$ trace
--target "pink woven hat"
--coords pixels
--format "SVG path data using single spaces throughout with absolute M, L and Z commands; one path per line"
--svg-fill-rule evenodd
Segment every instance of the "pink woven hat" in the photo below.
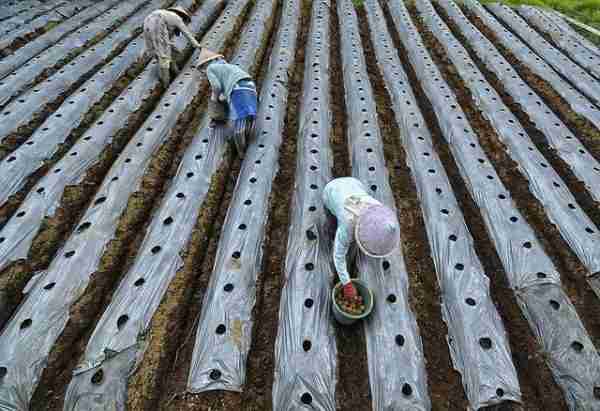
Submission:
M 392 253 L 398 247 L 400 240 L 400 227 L 395 212 L 388 207 L 381 205 L 374 205 L 369 207 L 360 214 L 355 229 L 355 235 L 356 241 L 360 249 L 367 255 L 371 257 L 380 258 L 385 257 Z

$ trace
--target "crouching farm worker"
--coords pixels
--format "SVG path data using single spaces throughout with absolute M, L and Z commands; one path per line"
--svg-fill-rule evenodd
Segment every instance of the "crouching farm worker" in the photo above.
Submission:
M 395 212 L 370 196 L 361 181 L 352 177 L 344 177 L 332 180 L 325 187 L 323 193 L 323 199 L 325 207 L 337 220 L 337 228 L 335 236 L 333 255 L 336 270 L 343 285 L 342 290 L 345 299 L 354 299 L 358 292 L 350 280 L 346 257 L 351 247 L 355 242 L 358 247 L 358 251 L 375 258 L 382 258 L 388 256 L 398 247 L 400 240 L 399 231 L 399 224 Z
M 224 132 L 232 139 L 239 157 L 243 157 L 247 145 L 253 137 L 258 104 L 256 87 L 251 76 L 237 65 L 227 63 L 223 56 L 206 49 L 202 49 L 197 65 L 198 70 L 205 70 L 211 89 L 211 94 L 209 102 L 209 115 L 211 119 L 211 128 L 216 132 Z
M 144 21 L 144 29 L 145 51 L 146 55 L 157 58 L 159 67 L 159 73 L 161 82 L 165 88 L 169 86 L 172 72 L 174 78 L 179 73 L 179 69 L 172 55 L 172 47 L 174 47 L 172 40 L 173 36 L 179 36 L 182 32 L 195 48 L 201 47 L 187 26 L 191 22 L 191 18 L 188 12 L 184 9 L 180 7 L 171 7 L 171 8 L 156 10 L 148 15 Z

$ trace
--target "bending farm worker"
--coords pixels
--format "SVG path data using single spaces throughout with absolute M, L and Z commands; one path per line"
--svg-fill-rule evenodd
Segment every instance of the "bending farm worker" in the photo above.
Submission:
M 215 130 L 226 131 L 228 135 L 233 141 L 239 156 L 243 157 L 247 144 L 253 137 L 258 104 L 256 86 L 250 75 L 238 66 L 227 62 L 222 55 L 206 49 L 202 49 L 197 64 L 199 70 L 206 70 L 206 75 L 211 87 L 211 94 L 209 102 L 209 115 L 211 119 L 211 127 Z
M 358 246 L 358 250 L 370 257 L 381 258 L 388 256 L 400 245 L 400 228 L 395 212 L 369 195 L 365 187 L 361 181 L 352 177 L 344 177 L 332 180 L 325 187 L 323 193 L 323 199 L 326 209 L 337 218 L 337 228 L 335 236 L 333 255 L 335 267 L 342 284 L 344 298 L 353 300 L 358 294 L 350 279 L 346 258 L 349 251 L 354 242 Z
M 169 86 L 171 78 L 171 70 L 174 77 L 179 73 L 179 69 L 172 56 L 172 47 L 174 47 L 172 40 L 173 36 L 179 36 L 182 32 L 195 48 L 201 47 L 187 26 L 191 21 L 191 17 L 187 11 L 180 7 L 171 7 L 171 8 L 156 10 L 148 15 L 144 21 L 144 27 L 145 53 L 157 58 L 159 67 L 159 73 L 161 82 L 165 88 Z

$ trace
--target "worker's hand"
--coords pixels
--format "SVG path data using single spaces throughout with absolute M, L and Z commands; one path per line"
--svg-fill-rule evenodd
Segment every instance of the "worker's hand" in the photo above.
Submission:
M 349 282 L 349 283 L 343 286 L 342 288 L 343 294 L 345 299 L 350 300 L 352 300 L 356 298 L 358 294 L 356 289 L 352 282 Z
M 225 102 L 227 100 L 225 95 L 224 94 L 220 94 L 218 98 L 219 101 L 221 102 Z

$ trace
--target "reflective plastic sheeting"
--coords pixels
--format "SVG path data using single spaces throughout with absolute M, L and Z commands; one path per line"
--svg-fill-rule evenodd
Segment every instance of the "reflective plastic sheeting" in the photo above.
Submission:
M 359 277 L 366 282 L 374 295 L 375 305 L 372 314 L 363 322 L 366 341 L 370 385 L 373 402 L 372 409 L 378 411 L 397 409 L 428 410 L 430 405 L 422 343 L 415 317 L 408 302 L 408 277 L 401 246 L 383 260 L 357 253 L 356 264 Z M 344 79 L 347 115 L 350 120 L 346 131 L 352 168 L 352 175 L 363 182 L 372 196 L 393 209 L 395 205 L 383 152 L 383 142 L 378 124 L 375 99 L 370 83 L 359 31 L 359 24 L 352 0 L 338 0 L 338 13 L 340 24 L 341 50 Z
M 539 57 L 522 41 L 515 35 L 510 32 L 477 1 L 473 0 L 465 0 L 463 3 L 467 9 L 480 19 L 483 24 L 494 34 L 499 43 L 514 55 L 522 64 L 528 68 L 535 74 L 550 84 L 553 88 L 568 104 L 574 111 L 587 119 L 598 128 L 600 128 L 600 110 L 593 104 L 581 93 L 567 82 L 551 67 L 544 60 Z M 446 0 L 440 4 L 447 4 Z
M 187 391 L 195 393 L 212 390 L 242 391 L 246 376 L 246 362 L 251 343 L 253 324 L 252 314 L 256 299 L 256 281 L 262 266 L 262 250 L 270 205 L 271 188 L 278 169 L 279 150 L 281 143 L 286 114 L 289 80 L 294 61 L 301 3 L 297 0 L 282 3 L 281 21 L 274 23 L 276 2 L 272 0 L 259 0 L 255 6 L 255 11 L 241 38 L 257 49 L 265 46 L 267 37 L 273 23 L 277 24 L 277 32 L 270 59 L 267 74 L 262 86 L 259 111 L 256 120 L 256 138 L 248 146 L 219 241 L 215 262 L 204 299 L 195 341 L 187 387 Z
M 538 8 L 529 6 L 520 6 L 518 9 L 519 13 L 534 27 L 538 30 L 549 35 L 555 44 L 562 49 L 564 53 L 571 57 L 578 64 L 588 70 L 592 75 L 598 79 L 600 78 L 600 57 L 586 48 L 581 46 L 577 40 L 569 36 L 566 36 L 555 27 L 552 21 L 547 18 Z
M 549 43 L 539 34 L 533 29 L 517 14 L 510 7 L 500 4 L 491 4 L 487 6 L 494 14 L 500 18 L 519 36 L 524 39 L 539 56 L 543 58 L 546 62 L 578 88 L 585 95 L 597 104 L 600 104 L 600 82 L 595 78 Z
M 454 1 L 442 0 L 438 2 L 459 29 L 479 59 L 487 69 L 494 73 L 506 91 L 521 107 L 538 129 L 542 132 L 548 143 L 565 162 L 573 172 L 577 178 L 585 184 L 588 191 L 596 201 L 600 201 L 600 175 L 596 170 L 600 170 L 600 163 L 586 150 L 577 137 L 545 103 L 541 97 L 520 77 L 518 73 L 485 36 L 467 19 Z
M 429 141 L 429 150 L 419 149 L 420 155 L 413 151 L 411 161 L 415 162 L 414 171 L 418 167 L 426 168 L 427 172 L 416 176 L 418 186 L 426 186 L 419 190 L 422 199 L 427 198 L 438 202 L 439 206 L 429 205 L 424 211 L 424 217 L 430 227 L 427 231 L 432 249 L 442 296 L 442 312 L 449 329 L 448 341 L 454 366 L 462 375 L 464 387 L 472 409 L 476 409 L 506 401 L 520 402 L 521 396 L 519 384 L 503 324 L 490 295 L 488 279 L 473 247 L 473 241 L 465 225 L 462 215 L 450 188 L 439 158 L 434 163 L 433 148 Z M 455 159 L 460 173 L 480 208 L 494 213 L 495 218 L 510 221 L 519 219 L 505 203 L 510 204 L 509 195 L 499 184 L 499 179 L 478 143 L 476 136 L 451 89 L 446 83 L 429 54 L 402 0 L 392 0 L 390 4 L 391 17 L 425 94 L 431 103 L 442 133 Z M 515 225 L 506 237 L 501 232 L 496 238 L 529 238 L 523 226 Z M 402 126 L 414 133 L 425 128 L 425 122 L 408 122 L 403 119 Z M 527 264 L 527 255 L 521 254 L 517 263 Z M 425 133 L 418 135 L 417 141 L 424 145 Z M 476 159 L 484 159 L 483 165 Z M 430 187 L 436 187 L 434 194 Z
M 537 240 L 534 232 L 518 212 L 501 182 L 487 182 L 482 172 L 477 175 L 475 168 L 466 166 L 465 170 L 473 172 L 473 177 L 465 178 L 468 188 L 478 205 L 489 233 L 507 274 L 511 288 L 515 291 L 518 302 L 544 352 L 556 380 L 565 393 L 565 397 L 572 410 L 600 408 L 600 402 L 594 399 L 593 389 L 600 376 L 600 360 L 584 326 L 567 296 L 563 291 L 558 273 L 551 260 Z M 526 148 L 534 146 L 531 142 L 523 144 L 523 139 L 528 139 L 515 118 L 513 126 L 504 126 L 506 118 L 502 119 L 502 113 L 510 113 L 492 87 L 477 72 L 468 54 L 451 34 L 448 28 L 428 0 L 422 0 L 417 6 L 427 27 L 441 43 L 457 71 L 471 90 L 475 103 L 487 118 L 492 118 L 492 124 L 523 170 L 535 169 L 526 175 L 533 175 L 536 183 L 532 190 L 538 190 L 536 195 L 545 196 L 544 182 L 548 182 L 554 191 L 559 191 L 549 183 L 559 180 L 558 176 L 535 172 L 536 168 L 547 171 L 537 161 L 531 164 L 513 151 L 524 150 L 523 154 L 534 153 Z M 508 214 L 517 217 L 515 221 L 500 215 L 496 207 L 502 207 Z M 584 355 L 572 348 L 575 341 L 586 346 Z M 501 201 L 490 201 L 485 198 L 494 198 L 494 193 L 506 193 Z M 474 158 L 463 157 L 456 159 L 464 164 L 476 162 Z M 546 207 L 552 207 L 557 200 L 543 200 Z M 475 195 L 480 191 L 489 195 Z M 543 162 L 543 155 L 537 153 Z
M 583 262 L 590 272 L 600 271 L 600 232 L 583 210 L 576 206 L 577 202 L 561 178 L 535 146 L 518 120 L 504 103 L 501 97 L 487 81 L 462 45 L 450 32 L 448 28 L 435 11 L 429 0 L 422 0 L 417 5 L 426 26 L 438 40 L 456 69 L 457 74 L 461 77 L 470 91 L 474 102 L 484 118 L 488 121 L 508 153 L 518 166 L 521 172 L 528 181 L 530 191 L 540 202 L 549 218 L 556 226 L 565 240 Z M 510 236 L 513 224 L 505 223 L 505 233 L 499 237 Z M 523 240 L 522 245 L 528 237 L 536 237 L 532 231 Z M 532 250 L 528 248 L 526 252 L 530 254 Z M 487 185 L 494 184 L 492 179 Z M 471 161 L 476 160 L 471 155 Z
M 17 80 L 19 76 L 16 71 L 20 70 L 29 60 L 46 51 L 52 46 L 56 44 L 63 38 L 73 33 L 75 33 L 67 39 L 74 38 L 79 38 L 79 33 L 74 32 L 79 29 L 91 20 L 97 17 L 104 19 L 112 14 L 111 8 L 121 1 L 117 0 L 105 0 L 96 4 L 92 7 L 87 8 L 70 19 L 65 21 L 46 33 L 28 43 L 19 49 L 19 51 L 0 60 L 0 80 L 10 75 Z M 4 99 L 6 92 L 2 91 L 0 94 L 0 98 Z M 4 87 L 6 83 L 2 80 L 0 87 Z M 64 59 L 64 53 L 59 55 Z M 60 42 L 59 45 L 68 44 Z M 34 65 L 35 59 L 30 66 Z M 54 49 L 52 53 L 58 52 Z M 42 60 L 41 56 L 37 61 Z
M 119 60 L 129 59 L 133 63 L 141 53 L 143 46 L 142 36 L 137 41 L 133 40 L 138 30 L 142 28 L 144 18 L 150 11 L 163 5 L 172 3 L 172 0 L 153 0 L 130 18 L 118 26 L 116 30 L 74 59 L 60 70 L 21 94 L 2 109 L 3 122 L 0 123 L 0 142 L 4 142 L 11 135 L 18 132 L 19 127 L 26 125 L 37 115 L 44 115 L 44 109 L 48 111 L 48 105 L 69 90 L 82 78 L 99 70 L 100 79 L 104 79 L 101 75 L 106 74 L 106 80 L 98 81 L 97 87 L 92 81 L 91 86 L 100 93 L 112 85 L 105 81 L 113 79 L 112 75 L 119 75 L 126 72 Z M 133 46 L 138 46 L 137 50 L 129 49 L 124 55 L 115 57 L 108 62 L 112 54 L 129 43 Z M 89 89 L 85 86 L 81 86 L 73 93 L 85 93 Z M 17 79 L 12 85 L 7 84 L 5 88 L 16 87 L 22 83 Z M 46 113 L 59 118 L 62 114 Z M 34 61 L 26 69 L 39 64 Z M 100 68 L 106 63 L 106 71 Z M 55 45 L 52 49 L 60 48 Z M 7 93 L 4 97 L 10 98 Z M 115 68 L 121 68 L 121 72 Z
M 290 411 L 305 408 L 322 411 L 335 411 L 335 392 L 337 379 L 336 342 L 331 309 L 331 287 L 335 273 L 332 269 L 331 232 L 322 199 L 323 188 L 332 178 L 333 157 L 329 141 L 331 129 L 330 82 L 330 32 L 329 27 L 331 3 L 327 0 L 319 0 L 312 3 L 311 27 L 306 45 L 303 93 L 298 122 L 299 126 L 295 184 L 284 274 L 284 283 L 281 296 L 277 339 L 275 345 L 275 371 L 273 391 L 273 409 L 281 411 Z M 311 185 L 317 186 L 316 191 Z
M 90 0 L 84 0 L 70 3 L 62 2 L 59 7 L 55 6 L 51 9 L 40 15 L 39 10 L 35 12 L 36 16 L 29 21 L 24 20 L 25 16 L 15 21 L 15 26 L 11 27 L 7 25 L 7 21 L 1 22 L 4 31 L 0 39 L 0 51 L 10 45 L 17 40 L 25 38 L 51 23 L 57 24 L 77 14 L 87 7 L 94 3 Z
M 104 150 L 113 143 L 113 136 L 126 127 L 129 119 L 143 107 L 146 101 L 150 97 L 161 87 L 157 73 L 157 65 L 154 61 L 127 87 L 73 146 L 69 152 L 59 161 L 50 170 L 32 189 L 15 213 L 21 217 L 12 217 L 0 231 L 0 237 L 5 238 L 0 244 L 0 271 L 12 262 L 27 257 L 32 242 L 46 217 L 52 216 L 59 205 L 66 186 L 80 184 L 88 171 L 97 164 Z M 220 9 L 221 0 L 206 0 L 202 8 L 196 13 L 190 26 L 192 31 L 203 31 L 207 29 L 214 16 Z M 9 314 L 0 298 L 0 326 Z M 63 123 L 50 123 L 56 134 Z M 186 0 L 176 3 L 183 6 L 191 1 Z M 78 110 L 72 105 L 68 105 L 69 110 Z M 66 135 L 70 132 L 63 129 Z
M 139 189 L 144 173 L 157 149 L 167 140 L 179 118 L 202 88 L 206 89 L 207 83 L 201 80 L 201 75 L 194 67 L 200 50 L 197 50 L 183 70 L 166 91 L 164 96 L 114 164 L 82 218 L 81 223 L 59 251 L 47 270 L 36 276 L 28 285 L 27 297 L 0 335 L 0 367 L 5 367 L 7 372 L 0 384 L 0 403 L 25 409 L 44 369 L 50 350 L 63 331 L 69 318 L 69 309 L 85 291 L 91 276 L 97 269 L 108 242 L 114 237 L 120 218 L 127 205 L 130 194 Z M 241 13 L 241 1 L 230 4 L 217 24 L 205 37 L 201 44 L 220 51 L 236 27 L 235 20 Z M 44 287 L 53 282 L 51 289 Z M 22 329 L 23 324 L 29 325 L 26 329 Z

